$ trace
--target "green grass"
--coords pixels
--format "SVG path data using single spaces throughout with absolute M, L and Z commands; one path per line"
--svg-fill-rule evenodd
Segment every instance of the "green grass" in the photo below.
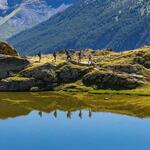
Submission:
M 22 93 L 5 93 L 5 92 L 0 94 L 0 118 L 2 119 L 24 115 L 26 115 L 30 112 L 36 110 L 36 111 L 49 112 L 49 113 L 55 111 L 55 110 L 59 110 L 67 112 L 70 111 L 72 112 L 84 109 L 89 109 L 94 112 L 109 112 L 128 115 L 143 118 L 150 118 L 150 97 L 148 96 L 137 96 L 124 95 L 102 94 L 93 94 L 86 92 L 78 92 L 74 93 L 70 92 L 50 92 L 30 93 L 26 92 Z
M 121 95 L 131 95 L 146 96 L 150 96 L 150 83 L 149 83 L 146 85 L 140 87 L 136 89 L 128 90 L 95 90 L 91 87 L 88 87 L 83 84 L 81 80 L 78 81 L 74 83 L 70 83 L 62 85 L 59 85 L 61 86 L 55 88 L 54 90 L 57 91 L 75 92 L 87 92 L 93 94 L 106 94 Z
M 80 81 L 76 81 L 75 83 L 69 83 L 62 85 L 59 86 L 54 89 L 55 91 L 59 91 L 74 92 L 87 92 L 93 89 L 91 88 L 93 87 L 87 87 L 83 84 L 81 80 L 78 80 Z
M 18 75 L 13 77 L 8 77 L 7 80 L 20 81 L 28 81 L 32 79 L 33 78 L 30 78 L 22 77 Z
M 146 96 L 150 96 L 150 91 L 136 90 L 122 90 L 118 91 L 114 90 L 92 90 L 94 91 L 89 91 L 89 93 L 96 94 L 109 94 L 124 95 L 133 95 Z
M 89 93 L 96 94 L 109 94 L 124 95 L 131 95 L 146 96 L 150 96 L 150 84 L 148 84 L 144 86 L 136 89 L 130 90 L 93 90 L 89 91 Z

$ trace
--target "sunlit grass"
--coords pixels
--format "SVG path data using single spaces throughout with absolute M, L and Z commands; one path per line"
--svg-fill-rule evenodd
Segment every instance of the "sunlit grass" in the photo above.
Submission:
M 94 112 L 110 112 L 114 113 L 123 114 L 140 117 L 141 118 L 145 118 L 150 117 L 150 97 L 148 96 L 126 95 L 115 95 L 110 93 L 104 94 L 94 94 L 86 92 L 65 92 L 61 91 L 63 92 L 51 92 L 29 93 L 1 93 L 0 96 L 0 118 L 14 117 L 22 115 L 25 115 L 34 110 L 44 112 L 54 112 L 55 110 L 59 110 L 67 112 L 68 111 L 74 112 L 75 111 L 85 109 L 89 109 Z
M 142 87 L 136 89 L 128 90 L 93 90 L 89 91 L 89 93 L 98 94 L 110 94 L 125 95 L 133 95 L 146 96 L 150 96 L 150 84 L 149 84 L 147 85 L 146 85 Z

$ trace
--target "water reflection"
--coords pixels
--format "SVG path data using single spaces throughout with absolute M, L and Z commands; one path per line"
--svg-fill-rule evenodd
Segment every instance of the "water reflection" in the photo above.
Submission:
M 40 112 L 42 111 L 38 112 L 38 114 L 41 118 L 42 116 L 42 112 Z
M 55 110 L 54 113 L 54 117 L 57 118 L 57 110 Z
M 36 93 L 32 94 L 28 93 L 0 93 L 0 119 L 6 119 L 4 120 L 0 120 L 0 149 L 5 150 L 42 150 L 52 149 L 53 150 L 102 150 L 150 150 L 149 140 L 150 130 L 150 119 L 141 119 L 122 115 L 118 115 L 110 113 L 96 113 L 99 112 L 112 112 L 120 114 L 124 114 L 141 117 L 150 117 L 150 102 L 148 97 L 112 96 L 110 100 L 104 100 L 107 95 L 85 95 L 49 93 Z M 146 107 L 143 106 L 147 103 Z
M 82 111 L 80 109 L 78 117 L 79 116 L 82 120 Z
M 149 97 L 117 96 L 112 96 L 110 100 L 106 101 L 104 97 L 108 97 L 108 95 L 98 95 L 86 94 L 82 95 L 78 94 L 69 94 L 63 93 L 61 94 L 57 93 L 45 92 L 43 93 L 10 93 L 0 93 L 0 119 L 4 119 L 17 117 L 18 116 L 27 115 L 31 112 L 34 111 L 38 111 L 38 115 L 41 117 L 43 116 L 43 112 L 47 113 L 51 113 L 52 112 L 54 117 L 57 118 L 59 111 L 61 111 L 66 112 L 66 116 L 68 119 L 72 119 L 74 112 L 78 112 L 78 116 L 81 120 L 84 117 L 83 110 L 88 110 L 88 115 L 90 119 L 92 116 L 92 112 L 112 112 L 116 113 L 136 116 L 142 118 L 150 117 L 150 104 Z
M 93 117 L 92 116 L 92 112 L 93 111 L 89 110 L 89 118 Z
M 74 111 L 70 110 L 68 111 L 64 111 L 57 109 L 50 112 L 34 111 L 26 116 L 22 116 L 5 120 L 0 120 L 0 128 L 1 132 L 0 137 L 0 142 L 1 150 L 42 150 L 42 149 L 46 150 L 50 149 L 55 150 L 101 150 L 150 150 L 150 142 L 149 138 L 150 132 L 150 119 L 140 119 L 132 117 L 122 115 L 118 115 L 109 113 L 96 113 L 89 109 L 85 109 Z
M 83 113 L 87 111 L 88 113 L 88 117 L 91 118 L 92 118 L 92 111 L 90 110 L 79 110 L 78 116 L 81 120 L 83 117 Z M 63 112 L 67 114 L 65 115 L 67 119 L 72 119 L 74 113 L 76 113 L 76 111 L 65 111 L 67 112 Z M 58 117 L 59 111 L 60 110 L 54 110 L 54 112 L 52 112 L 54 117 L 54 118 L 58 118 L 59 116 Z M 38 115 L 41 117 L 43 117 L 44 112 L 40 112 L 42 111 L 38 112 Z M 60 113 L 62 112 L 61 110 Z M 49 114 L 51 113 L 50 111 Z
M 71 119 L 72 115 L 71 111 L 68 111 L 67 114 L 67 118 Z

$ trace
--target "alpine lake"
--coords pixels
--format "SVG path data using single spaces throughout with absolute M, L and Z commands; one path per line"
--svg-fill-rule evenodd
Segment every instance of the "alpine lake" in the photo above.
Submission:
M 0 95 L 0 150 L 150 150 L 150 96 L 111 95 L 112 94 L 105 95 L 101 94 L 78 93 L 56 92 L 49 92 L 31 93 L 27 92 L 21 93 L 8 93 L 2 92 Z

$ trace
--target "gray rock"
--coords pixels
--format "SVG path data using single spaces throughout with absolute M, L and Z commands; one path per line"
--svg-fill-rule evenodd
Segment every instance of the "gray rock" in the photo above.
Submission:
M 4 79 L 0 81 L 0 91 L 28 91 L 32 88 L 30 87 L 33 87 L 35 83 L 34 84 L 34 79 L 28 79 L 24 80 L 26 79 L 21 79 L 17 80 L 11 79 L 7 78 L 9 79 Z
M 58 79 L 60 83 L 67 83 L 76 81 L 82 78 L 89 70 L 89 68 L 85 67 L 81 67 L 74 65 L 64 65 L 62 68 L 61 67 L 57 73 L 58 75 Z
M 4 42 L 0 42 L 0 54 L 8 55 L 13 56 L 17 56 L 18 55 L 16 50 L 7 43 Z
M 29 63 L 26 59 L 18 58 L 19 57 L 7 56 L 1 55 L 0 58 L 0 79 L 3 79 L 8 77 L 12 75 L 12 74 L 17 72 L 17 73 L 25 68 Z
M 36 92 L 40 91 L 39 87 L 33 87 L 29 90 L 32 92 Z
M 138 53 L 137 57 L 135 57 L 133 61 L 135 62 L 133 63 L 137 63 L 143 65 L 144 67 L 149 69 L 150 67 L 150 54 L 147 54 L 143 53 L 139 55 Z
M 144 68 L 142 65 L 136 64 L 133 65 L 129 64 L 119 64 L 117 65 L 112 65 L 106 66 L 106 69 L 113 71 L 121 72 L 130 73 L 128 74 L 136 73 L 145 69 Z
M 122 73 L 118 74 L 120 73 L 106 72 L 94 72 L 96 73 L 91 73 L 84 76 L 83 79 L 83 83 L 88 86 L 91 86 L 96 85 L 97 89 L 113 89 L 117 90 L 126 89 L 133 89 L 139 86 L 144 82 L 144 78 L 143 76 L 139 76 L 131 74 Z
M 36 80 L 36 84 L 42 88 L 45 87 L 45 88 L 49 87 L 49 88 L 54 86 L 55 84 L 56 82 L 57 84 L 57 76 L 55 72 L 56 68 L 56 67 L 51 64 L 47 63 L 48 64 L 45 64 L 42 66 L 37 67 L 30 70 L 25 70 L 21 72 L 20 73 L 21 76 L 29 78 L 34 78 Z

